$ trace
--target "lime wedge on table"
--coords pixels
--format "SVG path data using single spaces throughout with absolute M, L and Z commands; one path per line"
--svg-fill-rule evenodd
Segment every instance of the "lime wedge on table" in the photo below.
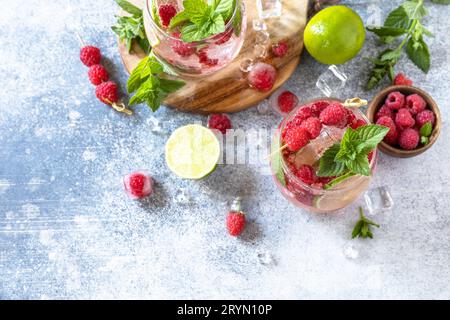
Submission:
M 178 128 L 174 131 L 168 140 L 165 147 L 165 154 L 166 162 L 170 170 L 181 178 L 190 179 L 199 179 L 204 177 L 214 170 L 220 158 L 221 150 L 219 141 L 213 132 L 209 129 L 200 125 L 192 124 Z

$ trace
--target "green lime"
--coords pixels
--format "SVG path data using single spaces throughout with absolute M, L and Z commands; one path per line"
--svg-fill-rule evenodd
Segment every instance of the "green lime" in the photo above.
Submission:
M 219 141 L 213 132 L 209 129 L 200 125 L 192 124 L 178 128 L 174 131 L 168 140 L 165 147 L 165 154 L 166 162 L 170 170 L 181 178 L 190 179 L 200 179 L 211 173 L 215 169 L 221 154 L 221 150 Z
M 338 6 L 332 6 L 322 10 L 311 19 L 307 25 L 304 32 L 304 43 L 309 53 L 318 61 L 325 64 L 341 64 L 355 57 L 361 49 L 365 40 L 365 30 L 363 22 L 359 15 L 351 9 L 345 6 L 340 5 Z

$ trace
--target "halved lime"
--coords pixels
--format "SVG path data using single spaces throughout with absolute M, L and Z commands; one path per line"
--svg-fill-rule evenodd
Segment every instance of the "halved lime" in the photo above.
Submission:
M 213 132 L 209 129 L 203 126 L 195 124 L 191 124 L 179 128 L 174 131 L 168 140 L 165 147 L 165 156 L 166 162 L 170 170 L 181 178 L 190 179 L 200 179 L 211 173 L 215 168 L 220 158 L 221 150 L 219 141 Z

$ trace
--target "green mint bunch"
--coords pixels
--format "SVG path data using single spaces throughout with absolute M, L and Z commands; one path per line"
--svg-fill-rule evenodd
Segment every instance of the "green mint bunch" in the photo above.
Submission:
M 430 37 L 434 35 L 424 27 L 421 21 L 429 12 L 424 5 L 424 0 L 411 0 L 405 2 L 400 6 L 391 12 L 386 19 L 383 26 L 368 26 L 367 30 L 377 35 L 382 43 L 390 45 L 398 40 L 396 48 L 391 47 L 381 52 L 377 58 L 368 58 L 374 65 L 367 84 L 367 89 L 373 89 L 387 75 L 392 82 L 395 76 L 394 67 L 401 57 L 402 51 L 404 49 L 409 59 L 419 68 L 426 73 L 429 71 L 431 60 L 429 49 L 424 36 Z M 432 2 L 444 4 L 450 4 L 450 0 L 432 0 Z
M 184 10 L 180 12 L 174 17 L 172 19 L 169 28 L 171 29 L 180 26 L 181 35 L 181 39 L 186 42 L 200 41 L 213 35 L 219 34 L 225 31 L 225 25 L 232 17 L 235 9 L 238 4 L 238 0 L 210 0 L 208 3 L 203 0 L 185 0 L 183 3 Z M 241 16 L 240 7 L 238 9 L 237 15 L 233 24 L 236 33 L 240 35 L 240 24 Z
M 117 21 L 115 25 L 111 27 L 113 31 L 117 34 L 120 40 L 125 42 L 128 51 L 130 53 L 133 41 L 136 41 L 145 52 L 149 53 L 151 48 L 148 40 L 145 33 L 143 18 L 143 11 L 129 2 L 125 0 L 115 0 L 118 5 L 126 12 L 131 16 L 117 16 Z
M 375 149 L 389 131 L 388 127 L 376 125 L 365 125 L 356 129 L 348 128 L 344 134 L 340 143 L 335 144 L 326 151 L 321 158 L 317 175 L 323 177 L 337 176 L 338 178 L 334 180 L 331 186 L 336 184 L 353 175 L 360 174 L 368 177 L 371 173 L 370 165 L 368 159 L 368 154 Z
M 152 55 L 147 56 L 149 57 L 144 58 L 132 72 L 127 83 L 127 89 L 128 93 L 135 93 L 129 102 L 129 105 L 133 105 L 141 103 L 145 103 L 154 111 L 156 111 L 167 96 L 183 87 L 186 82 L 164 78 L 164 66 Z

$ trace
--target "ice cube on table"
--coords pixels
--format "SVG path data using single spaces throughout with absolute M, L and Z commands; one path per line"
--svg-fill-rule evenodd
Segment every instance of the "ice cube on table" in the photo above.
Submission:
M 240 70 L 245 73 L 247 73 L 251 71 L 254 65 L 254 60 L 250 58 L 249 58 L 242 60 L 242 61 L 240 65 Z
M 391 210 L 394 204 L 394 202 L 390 193 L 387 186 L 381 186 L 383 187 L 372 188 L 365 192 L 364 196 L 367 207 L 370 215 L 374 215 Z
M 329 97 L 336 93 L 340 90 L 344 88 L 347 80 L 347 75 L 335 65 L 330 65 L 326 71 L 319 76 L 315 86 L 326 96 Z
M 257 44 L 266 46 L 268 45 L 270 40 L 270 36 L 269 32 L 262 30 L 257 32 L 256 31 L 255 42 Z
M 258 114 L 263 115 L 268 114 L 270 110 L 270 106 L 268 100 L 265 100 L 263 101 L 257 105 L 257 110 Z
M 261 19 L 265 19 L 277 17 L 280 17 L 282 12 L 282 5 L 281 0 L 256 0 L 257 8 L 259 16 Z

